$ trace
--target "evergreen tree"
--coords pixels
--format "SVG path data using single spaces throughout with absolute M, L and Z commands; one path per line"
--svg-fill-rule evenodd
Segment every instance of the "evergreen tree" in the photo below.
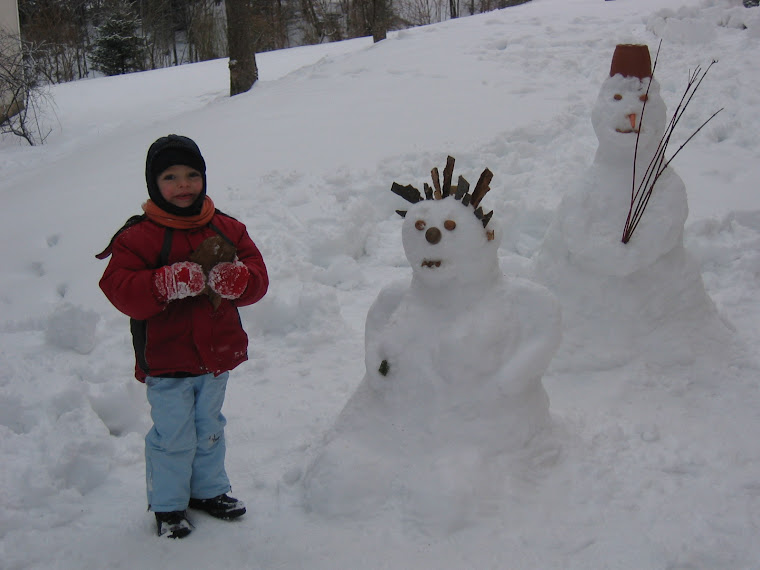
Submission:
M 91 53 L 91 59 L 94 68 L 109 76 L 145 70 L 145 48 L 144 39 L 139 35 L 140 21 L 126 2 L 117 2 L 114 6 L 113 11 L 107 15 L 105 21 L 96 31 L 96 36 Z

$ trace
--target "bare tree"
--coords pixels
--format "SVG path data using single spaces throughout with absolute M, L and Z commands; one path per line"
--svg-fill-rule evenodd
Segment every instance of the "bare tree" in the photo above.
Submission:
M 294 18 L 298 4 L 296 0 L 290 3 L 285 0 L 253 0 L 254 20 L 254 25 L 257 31 L 254 47 L 257 52 L 267 51 L 289 47 L 289 30 L 290 22 Z
M 196 0 L 188 5 L 187 38 L 187 42 L 190 49 L 189 60 L 193 62 L 215 59 L 223 56 L 226 50 L 225 25 L 222 9 L 217 0 Z
M 300 0 L 300 15 L 303 34 L 303 43 L 308 44 L 318 44 L 328 41 L 340 41 L 346 38 L 344 7 L 348 4 L 344 2 L 335 2 L 331 0 Z
M 347 31 L 349 37 L 357 37 L 372 36 L 375 42 L 385 39 L 389 24 L 391 11 L 388 0 L 350 0 L 347 7 Z
M 482 13 L 494 10 L 515 6 L 529 2 L 530 0 L 479 0 L 478 10 Z M 474 0 L 471 0 L 470 10 L 474 13 L 475 7 Z
M 49 97 L 44 85 L 39 80 L 40 75 L 35 60 L 32 44 L 21 41 L 17 35 L 8 33 L 0 28 L 0 94 L 4 95 L 0 100 L 0 133 L 15 135 L 25 139 L 29 145 L 42 144 L 51 131 L 41 125 L 42 105 Z
M 419 26 L 426 25 L 443 21 L 447 13 L 447 4 L 446 0 L 403 0 L 396 3 L 395 6 L 399 21 L 406 26 Z
M 85 0 L 19 0 L 18 4 L 22 35 L 25 40 L 32 43 L 37 57 L 36 64 L 51 82 L 63 82 L 85 77 L 88 73 L 86 54 L 89 46 L 88 19 L 89 3 Z
M 174 22 L 171 11 L 171 0 L 141 0 L 139 8 L 142 25 L 142 31 L 146 41 L 146 64 L 149 69 L 156 69 L 179 63 L 177 51 Z
M 234 96 L 249 90 L 258 79 L 258 71 L 255 56 L 256 31 L 254 26 L 256 13 L 254 0 L 226 0 L 225 4 L 227 20 L 227 40 L 229 56 L 230 84 L 230 96 Z

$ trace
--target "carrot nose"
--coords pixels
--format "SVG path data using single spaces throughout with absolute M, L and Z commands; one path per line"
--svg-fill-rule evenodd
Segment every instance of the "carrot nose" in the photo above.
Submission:
M 631 128 L 634 129 L 636 128 L 636 114 L 630 114 L 629 116 L 628 114 L 629 121 L 631 125 Z

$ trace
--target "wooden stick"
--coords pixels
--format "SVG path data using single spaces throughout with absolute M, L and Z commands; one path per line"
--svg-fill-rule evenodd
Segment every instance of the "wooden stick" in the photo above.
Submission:
M 438 200 L 442 199 L 442 194 L 439 173 L 438 168 L 434 167 L 431 171 L 431 175 L 433 183 L 435 190 L 434 194 L 434 198 Z
M 493 177 L 493 173 L 487 168 L 481 174 L 473 192 L 471 202 L 473 207 L 477 208 L 481 200 L 490 189 L 489 184 Z
M 470 185 L 464 177 L 460 175 L 458 178 L 457 189 L 455 195 L 455 199 L 460 200 L 469 190 Z
M 455 159 L 448 155 L 446 167 L 444 169 L 444 175 L 442 191 L 442 198 L 449 196 L 451 189 L 451 183 L 453 174 Z
M 413 204 L 418 202 L 422 200 L 422 197 L 418 189 L 411 185 L 402 186 L 394 181 L 391 189 L 393 193 L 394 193 L 400 196 L 409 202 Z
M 701 68 L 697 68 L 690 76 L 685 90 L 670 120 L 654 154 L 637 189 L 635 189 L 636 168 L 636 160 L 640 131 L 638 135 L 634 152 L 634 161 L 633 180 L 630 205 L 621 241 L 625 244 L 629 242 L 638 226 L 649 202 L 655 186 L 660 177 L 675 157 L 693 137 L 723 109 L 719 109 L 696 129 L 668 160 L 665 156 L 671 138 L 676 127 L 707 73 L 717 61 L 713 61 L 700 77 Z M 643 120 L 643 111 L 641 121 Z

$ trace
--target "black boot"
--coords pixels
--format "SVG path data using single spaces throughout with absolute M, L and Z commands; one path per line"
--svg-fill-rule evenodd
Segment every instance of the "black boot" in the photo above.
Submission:
M 229 520 L 237 518 L 245 514 L 246 510 L 244 503 L 226 494 L 222 494 L 215 497 L 207 499 L 201 499 L 191 498 L 189 502 L 189 507 L 195 509 L 202 510 L 215 517 L 220 519 Z
M 158 536 L 162 536 L 175 539 L 183 538 L 191 533 L 192 526 L 188 520 L 185 511 L 174 511 L 170 512 L 155 512 Z

